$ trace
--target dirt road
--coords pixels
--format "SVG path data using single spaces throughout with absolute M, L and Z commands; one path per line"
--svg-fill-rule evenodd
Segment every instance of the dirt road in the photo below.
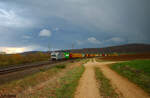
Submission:
M 133 83 L 132 83 L 125 78 L 119 75 L 108 67 L 107 65 L 112 63 L 116 63 L 114 62 L 97 62 L 94 60 L 93 62 L 91 61 L 85 64 L 85 71 L 82 76 L 79 82 L 79 84 L 77 88 L 77 91 L 75 93 L 75 98 L 99 98 L 101 97 L 98 87 L 99 86 L 96 81 L 94 70 L 95 65 L 96 66 L 100 68 L 105 76 L 109 79 L 110 79 L 110 81 L 112 85 L 115 89 L 115 90 L 118 94 L 120 98 L 150 98 L 150 96 L 148 96 L 148 94 L 143 91 L 143 90 Z
M 100 98 L 99 90 L 96 82 L 94 69 L 94 65 L 91 61 L 85 64 L 85 71 L 82 76 L 79 82 L 79 84 L 77 90 L 75 94 L 75 98 Z
M 147 93 L 146 93 L 140 88 L 136 85 L 132 83 L 125 78 L 119 75 L 108 67 L 107 65 L 112 63 L 114 62 L 101 62 L 101 63 L 94 61 L 95 64 L 99 67 L 100 67 L 103 73 L 107 78 L 111 80 L 111 84 L 112 84 L 114 88 L 115 86 L 116 91 L 120 93 L 122 95 L 119 95 L 125 98 L 150 98 L 150 95 L 149 97 Z

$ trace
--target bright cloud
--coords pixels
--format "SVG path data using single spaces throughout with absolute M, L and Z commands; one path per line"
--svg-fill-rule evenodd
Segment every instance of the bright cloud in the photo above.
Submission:
M 8 54 L 17 53 L 21 53 L 27 51 L 31 51 L 33 49 L 26 47 L 0 47 L 0 51 L 5 52 Z
M 89 39 L 88 37 L 88 42 L 95 44 L 101 44 L 101 42 L 94 37 L 90 37 Z
M 46 29 L 44 29 L 40 31 L 39 36 L 48 37 L 52 36 L 51 35 L 51 31 Z

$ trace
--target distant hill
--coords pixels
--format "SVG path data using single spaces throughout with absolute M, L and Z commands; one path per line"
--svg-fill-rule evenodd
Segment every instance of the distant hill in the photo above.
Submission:
M 41 52 L 42 53 L 47 53 L 49 52 L 37 51 L 27 51 L 29 52 L 25 52 L 21 53 L 22 55 L 33 54 Z
M 102 48 L 90 48 L 76 49 L 67 50 L 65 51 L 76 53 L 92 53 L 90 54 L 95 53 L 115 53 L 113 52 L 122 53 L 145 53 L 149 52 L 150 54 L 150 45 L 148 44 L 126 44 L 124 45 L 114 46 Z
M 150 53 L 150 44 L 124 44 L 126 45 L 113 46 L 101 48 L 89 48 L 77 49 L 63 50 L 56 50 L 59 51 L 63 51 L 75 53 L 86 53 L 84 54 L 88 53 L 91 54 L 100 53 L 98 54 L 103 53 L 116 53 L 114 52 L 119 53 Z M 44 53 L 48 53 L 49 52 L 35 51 L 28 51 L 30 52 L 26 52 L 22 53 L 23 55 L 36 53 L 40 52 Z

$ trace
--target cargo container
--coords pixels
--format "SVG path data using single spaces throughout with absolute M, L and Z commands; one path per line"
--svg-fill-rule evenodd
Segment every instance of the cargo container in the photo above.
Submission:
M 112 56 L 119 56 L 119 54 L 117 53 L 113 53 Z
M 72 53 L 70 53 L 69 56 L 70 60 L 72 57 Z
M 94 57 L 94 55 L 93 54 L 89 54 L 89 57 Z
M 96 57 L 96 54 L 93 54 L 93 57 Z
M 81 53 L 71 53 L 72 58 L 82 58 L 83 57 Z
M 86 56 L 88 59 L 89 55 L 90 54 L 85 54 L 85 58 Z
M 100 55 L 96 54 L 96 58 L 97 57 Z
M 102 54 L 102 56 L 105 56 L 105 54 Z

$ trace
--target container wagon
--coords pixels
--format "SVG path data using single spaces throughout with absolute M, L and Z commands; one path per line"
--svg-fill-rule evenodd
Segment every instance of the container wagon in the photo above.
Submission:
M 71 57 L 74 58 L 82 58 L 84 56 L 80 53 L 70 53 Z

